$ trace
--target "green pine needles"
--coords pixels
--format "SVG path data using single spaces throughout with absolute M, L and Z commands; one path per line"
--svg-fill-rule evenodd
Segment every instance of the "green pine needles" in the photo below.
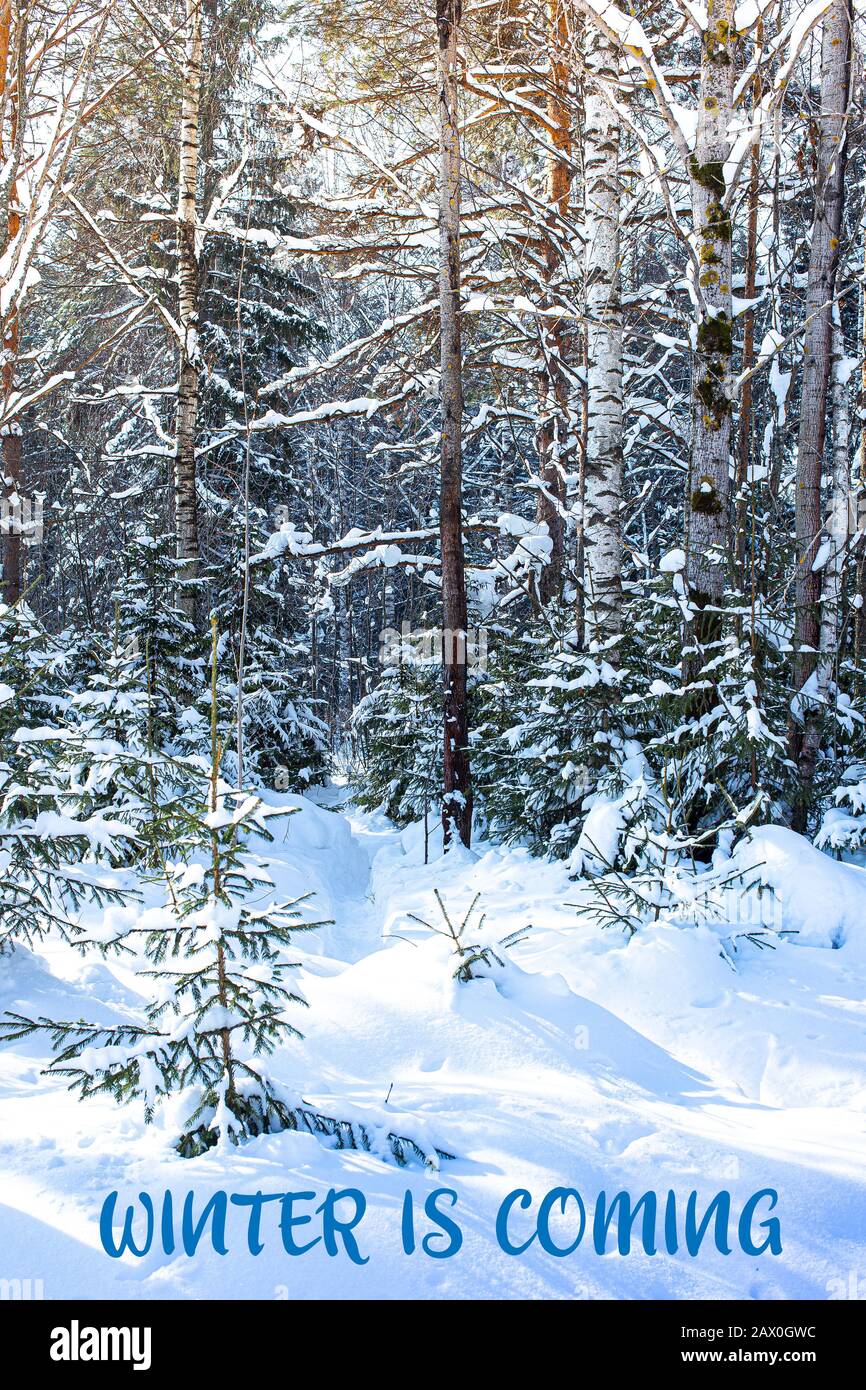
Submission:
M 259 798 L 231 788 L 220 776 L 223 747 L 218 731 L 216 698 L 217 630 L 213 621 L 211 752 L 210 766 L 187 760 L 187 783 L 182 794 L 160 808 L 163 835 L 171 826 L 171 855 L 163 853 L 157 874 L 165 895 L 162 905 L 144 911 L 139 924 L 119 942 L 105 943 L 131 950 L 130 938 L 142 936 L 145 961 L 139 974 L 155 987 L 142 1024 L 111 1027 L 10 1016 L 2 1028 L 7 1040 L 47 1031 L 56 1054 L 48 1070 L 68 1077 L 83 1097 L 106 1092 L 120 1102 L 140 1098 L 150 1121 L 161 1098 L 178 1091 L 190 1092 L 188 1119 L 176 1143 L 180 1154 L 191 1157 L 213 1146 L 222 1135 L 233 1142 L 292 1126 L 291 1108 L 260 1063 L 282 1043 L 302 1035 L 285 1015 L 306 1002 L 288 981 L 293 964 L 284 958 L 293 932 L 315 929 L 320 923 L 306 918 L 306 897 L 275 901 L 268 870 L 245 846 L 253 832 L 269 837 L 267 820 L 292 811 L 265 807 Z
M 65 807 L 46 783 L 46 765 L 56 760 L 43 754 L 49 743 L 54 750 L 66 735 L 60 724 L 64 708 L 64 658 L 58 642 L 47 635 L 23 602 L 13 607 L 0 603 L 0 953 L 18 940 L 30 946 L 51 930 L 74 944 L 81 934 L 76 913 L 85 900 L 102 907 L 121 902 L 126 894 L 116 880 L 81 865 L 97 843 L 116 843 L 115 830 L 100 819 Z
M 294 935 L 325 924 L 309 916 L 309 894 L 285 900 L 276 896 L 266 862 L 248 848 L 253 834 L 269 841 L 271 818 L 293 814 L 293 807 L 268 808 L 259 797 L 229 785 L 221 775 L 224 742 L 219 733 L 217 687 L 218 637 L 216 618 L 212 618 L 210 758 L 183 759 L 184 781 L 175 795 L 156 806 L 147 839 L 153 866 L 147 877 L 161 888 L 161 902 L 144 910 L 134 926 L 108 941 L 78 933 L 76 945 L 118 950 L 136 959 L 137 974 L 151 989 L 142 1020 L 110 1026 L 8 1013 L 0 1024 L 0 1035 L 6 1042 L 38 1034 L 47 1036 L 54 1053 L 48 1073 L 65 1077 L 82 1098 L 107 1094 L 119 1102 L 140 1101 L 148 1123 L 168 1096 L 181 1093 L 188 1104 L 175 1148 L 184 1158 L 200 1155 L 224 1139 L 236 1144 L 263 1134 L 299 1129 L 332 1138 L 338 1146 L 389 1152 L 401 1164 L 413 1157 L 434 1165 L 448 1153 L 362 1119 L 334 1119 L 293 1095 L 267 1073 L 265 1061 L 276 1049 L 303 1037 L 293 1020 L 306 1001 L 290 979 L 298 964 L 286 958 Z
M 475 916 L 480 894 L 476 894 L 462 920 L 458 923 L 449 913 L 438 889 L 434 889 L 434 895 L 440 910 L 444 926 L 437 926 L 412 913 L 407 914 L 410 919 L 437 935 L 443 936 L 452 943 L 457 962 L 453 977 L 464 983 L 483 975 L 485 971 L 497 966 L 504 969 L 506 951 L 525 940 L 531 928 L 527 926 L 516 930 L 495 941 L 484 940 L 486 913 L 481 911 Z

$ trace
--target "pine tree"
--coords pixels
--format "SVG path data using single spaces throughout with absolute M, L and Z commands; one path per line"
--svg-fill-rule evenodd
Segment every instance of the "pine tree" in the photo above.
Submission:
M 213 571 L 214 610 L 225 634 L 225 652 L 219 684 L 220 726 L 225 730 L 227 775 L 238 777 L 238 714 L 242 723 L 243 777 L 244 782 L 298 793 L 322 781 L 326 773 L 329 732 L 310 695 L 310 652 L 306 632 L 301 630 L 303 603 L 280 561 L 261 562 L 249 567 L 249 582 L 244 606 L 242 523 L 235 522 L 228 530 L 238 540 L 235 566 Z M 267 535 L 266 519 L 257 512 L 251 519 L 256 548 L 263 546 Z M 238 698 L 238 683 L 242 683 L 242 698 Z
M 410 1137 L 390 1132 L 378 1137 L 361 1119 L 338 1120 L 316 1111 L 270 1076 L 263 1062 L 276 1048 L 302 1036 L 285 1012 L 306 1002 L 287 977 L 298 966 L 284 957 L 294 933 L 325 925 L 308 917 L 308 895 L 262 902 L 274 886 L 266 867 L 247 845 L 253 834 L 270 839 L 269 820 L 292 813 L 293 807 L 268 807 L 257 797 L 228 785 L 220 774 L 224 748 L 219 734 L 217 690 L 219 644 L 216 617 L 212 618 L 210 760 L 187 760 L 188 783 L 181 796 L 160 808 L 152 838 L 161 846 L 158 880 L 164 889 L 163 904 L 144 913 L 138 925 L 113 942 L 81 942 L 130 950 L 130 938 L 142 937 L 144 961 L 138 972 L 152 987 L 142 1022 L 107 1026 L 6 1014 L 0 1033 L 7 1040 L 47 1034 L 55 1054 L 47 1070 L 66 1077 L 83 1098 L 106 1092 L 119 1102 L 140 1100 L 148 1123 L 166 1096 L 184 1092 L 189 1108 L 175 1147 L 182 1157 L 194 1157 L 222 1141 L 236 1144 L 262 1134 L 299 1128 L 335 1138 L 339 1145 L 369 1149 L 383 1142 L 400 1163 L 414 1155 L 434 1164 L 445 1151 L 428 1152 Z
M 75 915 L 82 902 L 88 899 L 98 907 L 123 900 L 123 889 L 110 883 L 103 874 L 91 874 L 81 861 L 94 856 L 104 844 L 116 845 L 115 833 L 96 818 L 71 814 L 45 766 L 56 766 L 55 753 L 45 757 L 45 750 L 62 748 L 73 735 L 69 722 L 69 701 L 63 690 L 67 657 L 62 645 L 46 636 L 27 608 L 20 604 L 14 607 L 0 605 L 0 818 L 0 950 L 18 939 L 31 944 L 52 928 L 71 941 L 82 934 Z
M 50 1070 L 69 1077 L 84 1097 L 106 1091 L 119 1100 L 142 1099 L 148 1121 L 162 1096 L 192 1087 L 194 1099 L 177 1149 L 190 1157 L 224 1138 L 233 1141 L 288 1126 L 290 1107 L 257 1060 L 299 1032 L 284 1016 L 286 1008 L 305 1001 L 286 981 L 291 966 L 283 957 L 291 932 L 321 925 L 305 919 L 304 898 L 261 905 L 262 890 L 272 886 L 267 873 L 245 846 L 252 833 L 267 834 L 267 819 L 287 812 L 268 809 L 256 798 L 233 789 L 221 778 L 222 749 L 217 724 L 217 628 L 213 620 L 211 753 L 210 768 L 187 763 L 188 788 L 159 811 L 161 839 L 171 828 L 171 859 L 163 853 L 160 877 L 166 894 L 162 907 L 145 915 L 152 920 L 137 930 L 144 936 L 145 976 L 154 983 L 154 997 L 148 1005 L 144 1023 L 107 1028 L 82 1024 L 17 1021 L 22 1031 L 50 1030 L 56 1053 Z
M 866 762 L 854 762 L 847 768 L 825 807 L 821 824 L 815 840 L 817 846 L 833 853 L 838 857 L 860 855 L 866 846 Z
M 418 659 L 416 651 L 403 651 L 397 663 L 386 666 L 378 684 L 356 707 L 353 718 L 353 732 L 357 746 L 356 773 L 358 803 L 369 809 L 380 809 L 400 827 L 436 812 L 441 794 L 442 764 L 442 715 L 441 666 L 438 658 Z
M 52 804 L 60 813 L 86 821 L 91 828 L 94 855 L 120 867 L 148 861 L 151 824 L 157 807 L 186 783 L 185 771 L 178 761 L 166 755 L 156 742 L 158 728 L 151 667 L 146 649 L 140 656 L 134 641 L 120 647 L 120 622 L 117 614 L 112 642 L 103 644 L 98 668 L 89 674 L 82 690 L 71 692 L 63 727 L 37 731 L 27 743 L 31 755 L 28 778 L 39 786 L 35 796 L 40 805 Z M 100 825 L 106 832 L 97 840 L 94 833 Z
M 536 853 L 567 858 L 576 846 L 591 799 L 600 794 L 619 795 L 623 789 L 621 767 L 635 728 L 627 706 L 628 695 L 646 688 L 642 655 L 628 638 L 614 635 L 586 649 L 573 602 L 574 588 L 569 584 L 563 602 L 549 605 L 517 631 L 503 632 L 490 642 L 491 664 L 488 681 L 480 691 L 481 709 L 477 760 L 479 797 L 489 829 L 497 839 L 523 841 Z
M 161 532 L 145 519 L 133 528 L 122 554 L 122 569 L 113 591 L 113 613 L 117 634 L 117 645 L 125 652 L 125 658 L 140 671 L 147 694 L 150 741 L 155 749 L 179 750 L 181 733 L 186 721 L 186 713 L 200 685 L 205 654 L 192 624 L 174 600 L 178 587 L 178 564 L 173 554 L 173 536 Z

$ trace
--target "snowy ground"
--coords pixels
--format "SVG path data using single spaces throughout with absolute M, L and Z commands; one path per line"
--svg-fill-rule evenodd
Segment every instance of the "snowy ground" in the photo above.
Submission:
M 333 788 L 288 821 L 284 837 L 268 851 L 282 889 L 312 890 L 335 925 L 304 941 L 305 1040 L 272 1060 L 271 1070 L 333 1115 L 367 1106 L 396 1115 L 395 1127 L 432 1137 L 459 1156 L 438 1174 L 388 1165 L 372 1155 L 331 1150 L 309 1135 L 288 1133 L 186 1162 L 173 1154 L 164 1122 L 145 1127 L 137 1110 L 75 1098 L 40 1074 L 40 1044 L 16 1044 L 0 1051 L 0 1278 L 42 1279 L 46 1297 L 441 1298 L 828 1298 L 866 1287 L 866 870 L 836 864 L 784 831 L 765 831 L 752 848 L 778 887 L 786 927 L 800 932 L 768 951 L 744 944 L 733 969 L 720 955 L 718 930 L 660 923 L 630 940 L 588 922 L 573 905 L 581 892 L 562 867 L 488 845 L 424 865 L 420 830 L 398 833 L 382 819 L 335 807 L 341 790 Z M 554 1259 L 535 1244 L 518 1258 L 501 1251 L 494 1234 L 495 1212 L 507 1192 L 525 1186 L 537 1200 L 560 1185 L 580 1190 L 590 1211 L 599 1191 L 732 1193 L 735 1212 L 757 1188 L 777 1188 L 784 1253 L 755 1257 L 703 1247 L 699 1255 L 596 1254 L 588 1239 L 568 1258 Z M 101 1249 L 97 1222 L 104 1195 L 117 1188 L 125 1205 L 142 1192 L 199 1193 L 324 1192 L 333 1187 L 361 1188 L 369 1206 L 357 1233 L 365 1266 L 316 1250 L 293 1260 L 281 1248 L 274 1206 L 265 1211 L 260 1255 L 247 1253 L 245 1221 L 230 1226 L 227 1257 L 202 1247 L 194 1258 L 153 1250 L 143 1259 L 111 1260 Z M 38 957 L 23 949 L 0 961 L 0 1008 L 65 1017 L 116 1018 L 137 1002 L 129 971 L 52 947 Z M 446 943 L 407 920 L 410 911 L 436 922 L 435 886 L 459 916 L 479 891 L 495 938 L 531 922 L 533 930 L 500 978 L 456 983 Z M 407 1187 L 423 1196 L 442 1184 L 456 1189 L 464 1244 L 451 1260 L 404 1254 L 400 1242 L 400 1208 Z M 528 1237 L 530 1215 L 519 1213 L 512 1229 Z

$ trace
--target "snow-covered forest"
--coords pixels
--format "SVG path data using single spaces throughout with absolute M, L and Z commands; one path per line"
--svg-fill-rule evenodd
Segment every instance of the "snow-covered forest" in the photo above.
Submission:
M 166 0 L 0 0 L 0 549 L 0 1145 L 13 1251 L 43 1250 L 34 1211 L 46 1201 L 63 1249 L 43 1256 L 54 1297 L 86 1278 L 115 1297 L 225 1294 L 219 1262 L 108 1264 L 88 1223 L 102 1189 L 284 1182 L 364 1187 L 375 1212 L 376 1273 L 339 1269 L 345 1296 L 389 1296 L 387 1212 L 398 1192 L 448 1171 L 476 1226 L 445 1296 L 620 1296 L 827 1297 L 863 1255 L 866 968 L 866 15 L 854 0 Z M 497 1195 L 548 1185 L 780 1192 L 792 1230 L 785 1258 L 582 1265 L 502 1254 L 488 1228 Z M 253 1261 L 234 1292 L 269 1296 L 279 1268 Z M 432 1295 L 436 1266 L 416 1268 L 415 1295 Z M 863 1219 L 844 1223 L 834 1204 L 848 1190 Z M 306 1292 L 338 1277 L 318 1255 Z

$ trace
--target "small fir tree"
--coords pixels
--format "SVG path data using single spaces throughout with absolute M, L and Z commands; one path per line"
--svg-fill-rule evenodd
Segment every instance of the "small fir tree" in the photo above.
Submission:
M 75 915 L 82 901 L 89 900 L 100 906 L 122 901 L 125 893 L 102 873 L 91 873 L 84 861 L 94 858 L 101 844 L 117 844 L 112 830 L 91 817 L 72 814 L 45 768 L 56 764 L 56 753 L 47 759 L 43 750 L 62 748 L 73 735 L 69 720 L 70 701 L 64 690 L 67 655 L 61 643 L 48 637 L 25 605 L 0 605 L 0 860 L 0 951 L 20 939 L 31 945 L 53 927 L 72 942 L 82 934 Z
M 220 772 L 224 748 L 218 729 L 218 636 L 215 616 L 212 622 L 210 760 L 186 759 L 189 784 L 182 796 L 161 807 L 153 837 L 161 846 L 159 876 L 165 899 L 118 941 L 87 943 L 130 950 L 129 937 L 142 936 L 144 960 L 139 972 L 153 990 L 141 1023 L 108 1026 L 7 1014 L 0 1033 L 7 1041 L 42 1033 L 49 1037 L 55 1054 L 47 1070 L 67 1077 L 83 1098 L 106 1092 L 119 1101 L 141 1100 L 148 1122 L 162 1099 L 175 1092 L 189 1095 L 188 1113 L 175 1147 L 183 1157 L 194 1157 L 223 1140 L 236 1143 L 265 1133 L 300 1128 L 335 1138 L 341 1146 L 371 1149 L 378 1138 L 363 1120 L 339 1120 L 316 1111 L 269 1076 L 263 1061 L 280 1045 L 303 1036 L 285 1014 L 306 1001 L 287 979 L 296 964 L 284 958 L 293 933 L 324 925 L 306 917 L 309 894 L 289 900 L 268 900 L 274 888 L 265 864 L 246 847 L 253 833 L 269 838 L 268 821 L 295 808 L 269 808 L 257 797 L 227 785 Z M 387 1130 L 383 1142 L 402 1163 L 413 1155 L 435 1163 L 444 1151 L 429 1151 L 411 1138 Z

